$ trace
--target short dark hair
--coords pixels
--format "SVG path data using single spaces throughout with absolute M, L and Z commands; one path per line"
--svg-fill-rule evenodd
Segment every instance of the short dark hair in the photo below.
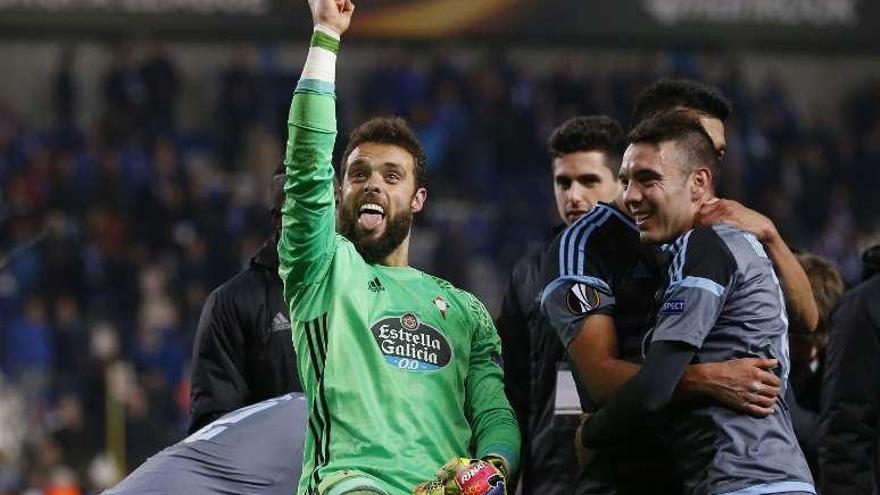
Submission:
M 879 273 L 880 273 L 880 244 L 871 247 L 865 250 L 862 255 L 863 268 L 862 275 L 862 281 L 866 280 Z
M 351 132 L 348 143 L 342 157 L 340 168 L 340 175 L 344 176 L 347 162 L 351 153 L 357 146 L 369 142 L 399 146 L 412 155 L 414 164 L 415 187 L 423 187 L 427 184 L 426 155 L 413 130 L 403 118 L 392 116 L 390 117 L 375 117 L 363 123 Z
M 643 143 L 659 145 L 664 142 L 671 141 L 677 142 L 680 148 L 688 154 L 685 165 L 688 173 L 700 166 L 705 166 L 713 172 L 713 178 L 718 171 L 719 158 L 710 137 L 702 126 L 685 112 L 679 111 L 660 114 L 643 121 L 634 129 L 630 133 L 628 137 L 630 143 L 636 144 Z
M 684 107 L 708 114 L 724 122 L 729 117 L 732 107 L 730 102 L 718 88 L 694 80 L 665 78 L 656 82 L 641 92 L 637 98 L 632 116 L 630 126 L 634 128 L 647 118 L 676 109 L 678 107 Z
M 553 158 L 557 158 L 566 154 L 578 152 L 595 151 L 604 152 L 607 156 L 606 164 L 616 176 L 625 147 L 625 136 L 618 122 L 608 116 L 600 115 L 590 115 L 571 118 L 563 123 L 553 131 L 548 140 L 548 151 Z

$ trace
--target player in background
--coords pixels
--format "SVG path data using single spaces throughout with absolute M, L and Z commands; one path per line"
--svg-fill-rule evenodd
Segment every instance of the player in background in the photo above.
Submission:
M 293 338 L 310 413 L 299 494 L 409 494 L 418 483 L 432 479 L 438 467 L 451 458 L 484 458 L 485 462 L 454 461 L 447 465 L 467 476 L 453 476 L 474 494 L 504 493 L 504 475 L 514 471 L 519 457 L 520 433 L 503 389 L 500 342 L 488 312 L 474 296 L 407 265 L 412 217 L 425 206 L 425 155 L 409 127 L 399 118 L 377 118 L 364 123 L 352 133 L 342 159 L 340 205 L 335 205 L 331 157 L 336 133 L 334 88 L 336 55 L 355 6 L 348 0 L 309 0 L 315 27 L 303 73 L 294 93 L 288 123 L 289 133 L 284 161 L 287 174 L 279 249 L 280 273 L 293 320 Z M 441 480 L 427 488 L 436 494 Z M 467 482 L 482 482 L 480 490 Z
M 271 195 L 272 235 L 252 257 L 247 268 L 214 290 L 205 302 L 199 322 L 194 343 L 192 364 L 190 420 L 188 432 L 192 433 L 208 423 L 228 412 L 260 401 L 294 391 L 301 392 L 294 350 L 291 344 L 291 332 L 287 306 L 282 296 L 282 285 L 278 272 L 277 242 L 279 237 L 284 175 L 282 169 L 273 177 Z
M 514 267 L 496 323 L 502 342 L 506 392 L 516 413 L 523 436 L 521 483 L 523 493 L 539 493 L 549 495 L 573 493 L 577 473 L 573 468 L 576 462 L 573 438 L 577 422 L 555 416 L 555 398 L 557 394 L 557 374 L 570 373 L 563 348 L 555 332 L 540 310 L 539 296 L 544 284 L 541 263 L 544 245 L 526 254 Z M 607 116 L 580 116 L 568 120 L 555 129 L 548 140 L 556 208 L 562 225 L 554 229 L 553 236 L 588 211 L 600 201 L 610 201 L 618 192 L 616 173 L 624 146 L 624 135 L 618 123 Z
M 635 221 L 643 241 L 662 245 L 668 258 L 667 277 L 657 322 L 650 335 L 651 344 L 641 368 L 582 428 L 583 444 L 596 448 L 612 448 L 626 438 L 636 438 L 646 430 L 659 432 L 671 447 L 687 493 L 701 494 L 792 493 L 815 493 L 809 470 L 796 441 L 784 396 L 768 416 L 758 419 L 712 403 L 681 411 L 667 407 L 687 367 L 691 362 L 717 362 L 743 356 L 777 360 L 777 372 L 785 388 L 789 366 L 785 306 L 780 286 L 764 248 L 753 235 L 726 224 L 698 228 L 695 221 L 702 205 L 714 199 L 714 177 L 719 161 L 717 150 L 705 129 L 684 112 L 673 112 L 645 120 L 631 133 L 620 174 L 625 182 L 624 202 Z M 758 382 L 753 394 L 763 393 Z

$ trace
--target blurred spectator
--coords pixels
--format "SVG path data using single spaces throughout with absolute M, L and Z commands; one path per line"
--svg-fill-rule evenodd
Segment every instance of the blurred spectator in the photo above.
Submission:
M 253 71 L 250 54 L 245 51 L 240 51 L 235 57 L 230 66 L 220 74 L 220 97 L 218 101 L 218 111 L 220 119 L 220 128 L 221 156 L 228 170 L 235 168 L 244 144 L 244 139 L 249 128 L 259 118 L 259 108 L 256 76 Z
M 825 350 L 827 343 L 831 313 L 844 291 L 845 286 L 841 276 L 832 263 L 825 259 L 811 254 L 799 254 L 797 257 L 808 276 L 819 314 L 819 320 L 815 331 L 811 332 L 793 325 L 789 328 L 791 363 L 790 380 L 800 405 L 814 412 L 818 412 L 822 378 L 824 370 Z M 796 319 L 790 319 L 793 323 Z
M 171 133 L 175 130 L 176 107 L 179 85 L 179 76 L 169 54 L 161 42 L 156 41 L 149 46 L 149 53 L 140 70 L 140 75 L 145 88 L 146 128 L 151 137 Z
M 0 493 L 11 493 L 18 487 L 21 481 L 21 469 L 23 465 L 23 452 L 25 441 L 29 432 L 25 410 L 24 400 L 16 388 L 0 374 L 0 424 L 5 425 L 0 430 Z
M 53 438 L 61 450 L 63 462 L 72 468 L 80 480 L 85 478 L 90 460 L 100 446 L 97 442 L 98 437 L 85 420 L 82 403 L 77 395 L 65 395 L 59 401 L 51 425 Z
M 142 308 L 132 349 L 132 355 L 133 361 L 139 372 L 143 373 L 149 381 L 155 380 L 156 389 L 162 390 L 169 388 L 173 390 L 179 384 L 183 373 L 185 353 L 179 336 L 177 311 L 170 302 L 162 297 L 151 301 L 147 300 Z
M 60 54 L 59 65 L 53 81 L 53 103 L 58 126 L 67 129 L 72 128 L 76 123 L 79 101 L 79 88 L 73 72 L 76 56 L 76 47 L 65 47 Z
M 138 126 L 142 124 L 146 101 L 146 89 L 142 75 L 135 65 L 133 46 L 123 46 L 118 49 L 111 70 L 106 74 L 103 84 L 103 90 L 105 102 L 105 113 L 104 130 L 109 142 L 118 145 L 122 144 L 134 134 L 139 131 Z
M 880 397 L 880 275 L 874 274 L 843 297 L 832 317 L 822 395 L 821 439 L 819 449 L 820 484 L 823 495 L 865 494 L 880 493 Z
M 43 491 L 43 495 L 81 495 L 81 491 L 79 487 L 79 481 L 77 476 L 71 469 L 64 466 L 59 466 L 54 468 L 50 474 L 46 488 Z
M 76 300 L 70 294 L 65 294 L 55 299 L 53 320 L 54 332 L 54 346 L 57 351 L 54 365 L 56 374 L 59 380 L 57 386 L 59 390 L 77 390 L 77 381 L 84 374 L 89 353 L 87 332 Z
M 52 371 L 55 355 L 55 348 L 49 325 L 48 317 L 44 301 L 37 297 L 30 297 L 25 303 L 21 317 L 13 321 L 7 330 L 3 370 L 20 385 L 30 407 L 40 407 L 49 397 L 50 387 L 54 378 Z
M 167 421 L 163 421 L 162 416 L 155 411 L 155 405 L 151 400 L 154 396 L 149 395 L 146 390 L 135 384 L 135 388 L 129 391 L 125 409 L 126 415 L 125 431 L 126 435 L 126 459 L 130 470 L 140 465 L 150 456 L 169 445 L 177 436 L 172 433 Z

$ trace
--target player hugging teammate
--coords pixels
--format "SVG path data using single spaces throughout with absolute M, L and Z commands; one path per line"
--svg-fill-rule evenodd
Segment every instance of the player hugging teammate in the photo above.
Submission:
M 577 443 L 592 450 L 580 457 L 591 460 L 579 480 L 576 494 L 649 493 L 728 494 L 815 493 L 812 478 L 796 441 L 789 414 L 787 328 L 783 286 L 794 305 L 796 317 L 815 322 L 815 305 L 804 272 L 766 218 L 733 202 L 718 200 L 714 195 L 715 179 L 723 150 L 723 120 L 729 111 L 717 91 L 686 81 L 664 81 L 646 91 L 640 111 L 620 168 L 621 192 L 612 204 L 598 205 L 563 232 L 545 253 L 546 287 L 542 296 L 542 308 L 565 345 L 590 408 L 595 411 L 582 425 Z M 647 318 L 639 306 L 658 288 L 658 311 Z M 634 333 L 642 336 L 641 356 L 635 360 L 625 352 Z M 784 278 L 780 285 L 773 263 Z

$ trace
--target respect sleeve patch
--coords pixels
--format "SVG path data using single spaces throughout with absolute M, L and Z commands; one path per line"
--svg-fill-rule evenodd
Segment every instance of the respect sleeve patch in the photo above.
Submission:
M 685 312 L 686 306 L 686 300 L 683 298 L 676 298 L 674 299 L 670 299 L 664 302 L 661 307 L 660 312 L 661 314 L 666 315 L 680 314 Z

